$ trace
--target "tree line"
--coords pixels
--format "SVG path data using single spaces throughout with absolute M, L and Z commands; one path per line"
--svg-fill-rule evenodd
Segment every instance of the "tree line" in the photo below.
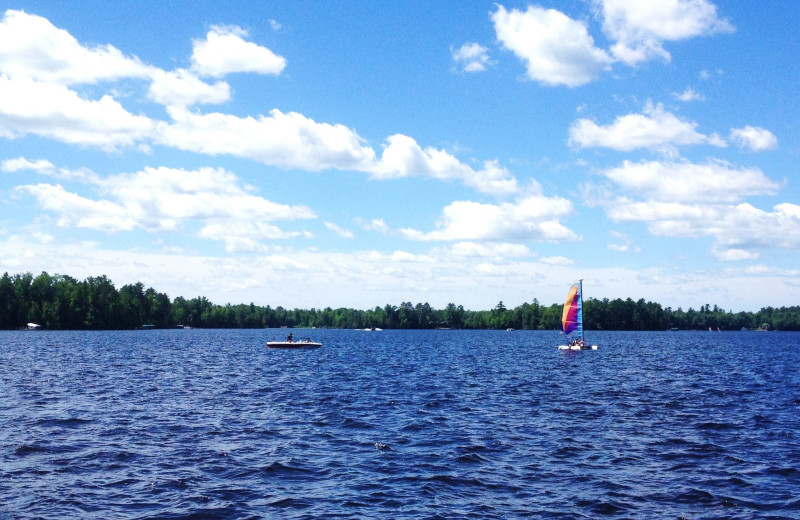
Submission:
M 475 311 L 450 303 L 443 309 L 432 308 L 429 304 L 408 302 L 365 310 L 347 308 L 295 309 L 247 304 L 214 304 L 204 297 L 171 299 L 165 294 L 139 283 L 123 285 L 119 290 L 105 275 L 80 281 L 69 276 L 43 272 L 35 277 L 30 273 L 10 275 L 6 272 L 0 279 L 0 329 L 20 329 L 32 322 L 50 330 L 101 330 L 134 329 L 139 327 L 172 328 L 180 326 L 206 328 L 322 327 L 327 328 L 431 329 L 436 328 L 549 330 L 560 329 L 562 304 L 542 305 L 535 299 L 511 309 L 500 302 L 492 309 Z M 666 330 L 672 328 L 694 330 L 711 329 L 730 330 L 751 329 L 800 330 L 800 306 L 761 309 L 757 312 L 733 312 L 705 304 L 697 310 L 672 309 L 644 299 L 589 299 L 584 302 L 584 327 L 588 330 Z

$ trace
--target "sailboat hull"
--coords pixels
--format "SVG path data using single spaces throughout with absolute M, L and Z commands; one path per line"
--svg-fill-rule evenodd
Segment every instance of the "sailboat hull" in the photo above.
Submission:
M 576 345 L 562 345 L 558 346 L 558 350 L 598 350 L 598 345 L 582 345 L 584 346 Z

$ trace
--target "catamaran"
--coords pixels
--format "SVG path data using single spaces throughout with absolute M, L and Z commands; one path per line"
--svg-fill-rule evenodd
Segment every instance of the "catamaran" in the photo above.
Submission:
M 583 308 L 582 285 L 582 278 L 569 289 L 563 309 L 562 316 L 562 330 L 569 341 L 566 345 L 561 345 L 557 347 L 562 350 L 597 350 L 598 346 L 589 344 L 585 341 L 583 329 Z M 574 339 L 569 340 L 569 335 L 573 332 L 577 333 Z

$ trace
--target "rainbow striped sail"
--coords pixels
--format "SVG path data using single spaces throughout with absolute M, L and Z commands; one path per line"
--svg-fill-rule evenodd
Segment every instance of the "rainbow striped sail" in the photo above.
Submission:
M 583 322 L 582 299 L 582 280 L 580 280 L 570 288 L 563 308 L 562 317 L 562 331 L 567 335 L 573 332 L 577 331 L 578 340 L 583 340 Z

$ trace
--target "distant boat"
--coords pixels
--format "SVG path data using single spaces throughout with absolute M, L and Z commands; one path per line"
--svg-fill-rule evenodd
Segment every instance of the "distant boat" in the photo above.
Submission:
M 293 333 L 290 333 L 285 341 L 279 341 L 267 342 L 266 346 L 269 348 L 288 349 L 313 349 L 321 347 L 323 344 L 316 342 L 312 342 L 310 339 L 295 341 L 293 337 Z
M 35 323 L 30 322 L 32 323 L 27 323 L 25 331 L 26 330 L 40 330 L 42 325 Z
M 283 341 L 267 342 L 267 348 L 284 349 L 314 349 L 318 348 L 322 346 L 322 344 L 318 342 L 314 342 L 310 340 L 303 341 Z
M 583 309 L 582 286 L 582 279 L 579 279 L 577 283 L 572 286 L 568 292 L 562 314 L 562 330 L 568 339 L 571 332 L 576 332 L 576 337 L 565 345 L 557 346 L 561 350 L 597 350 L 599 346 L 587 344 L 584 337 L 583 326 Z

